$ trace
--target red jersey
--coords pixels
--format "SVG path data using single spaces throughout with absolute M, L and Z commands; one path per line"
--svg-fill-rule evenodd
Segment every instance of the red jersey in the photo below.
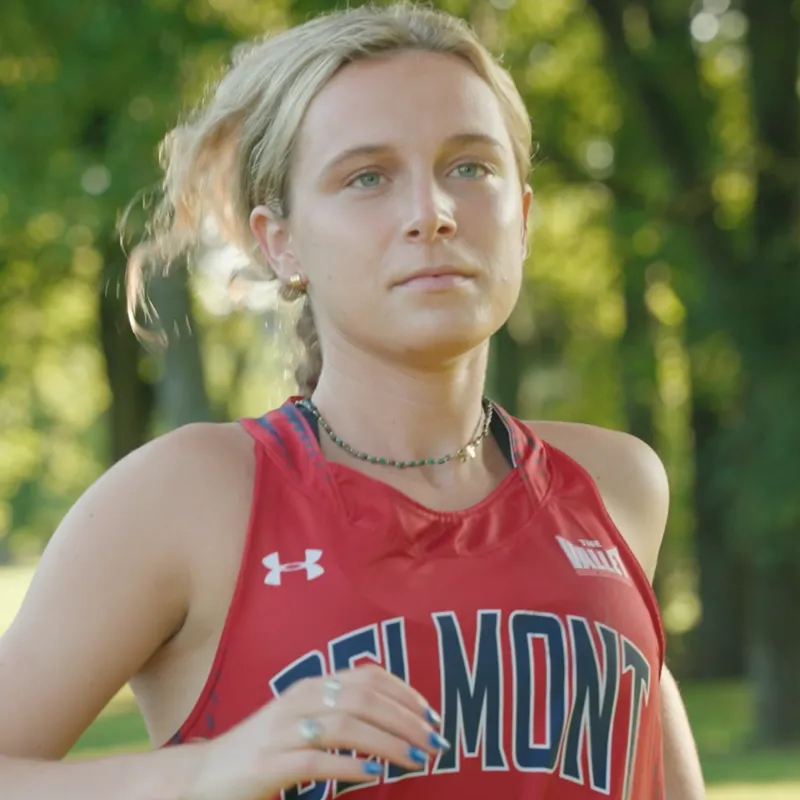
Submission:
M 236 590 L 208 684 L 172 743 L 221 735 L 302 678 L 333 673 L 364 662 L 374 662 L 416 687 L 442 715 L 441 732 L 453 746 L 415 773 L 387 763 L 382 776 L 356 784 L 316 782 L 282 792 L 285 799 L 328 800 L 346 792 L 371 800 L 509 797 L 530 799 L 586 800 L 603 796 L 623 800 L 653 800 L 663 796 L 660 682 L 664 643 L 659 611 L 649 581 L 605 510 L 593 480 L 574 460 L 536 437 L 527 426 L 496 409 L 514 468 L 487 498 L 462 512 L 430 511 L 384 483 L 323 457 L 314 428 L 292 399 L 261 418 L 241 420 L 253 438 L 257 465 L 250 524 Z

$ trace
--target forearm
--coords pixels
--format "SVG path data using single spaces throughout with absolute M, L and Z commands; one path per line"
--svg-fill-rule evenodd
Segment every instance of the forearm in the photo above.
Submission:
M 191 800 L 196 776 L 200 768 L 200 746 L 188 745 L 159 751 L 110 757 L 92 760 L 63 762 L 20 759 L 0 756 L 0 798 L 12 798 L 16 800 L 108 800 L 111 796 L 116 800 Z
M 666 793 L 666 800 L 703 800 L 706 795 L 700 762 L 685 707 L 681 698 L 679 689 L 673 675 L 664 667 L 661 680 L 662 720 Z

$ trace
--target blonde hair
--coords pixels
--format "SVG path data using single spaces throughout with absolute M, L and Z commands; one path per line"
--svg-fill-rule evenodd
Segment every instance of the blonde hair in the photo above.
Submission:
M 261 280 L 274 280 L 276 276 L 261 257 L 249 226 L 250 211 L 261 203 L 283 216 L 289 216 L 289 178 L 293 151 L 307 107 L 328 81 L 346 64 L 399 51 L 417 50 L 455 55 L 467 62 L 498 96 L 509 132 L 522 185 L 527 183 L 531 167 L 532 137 L 529 115 L 509 73 L 494 59 L 465 21 L 445 13 L 403 2 L 383 7 L 369 5 L 323 15 L 238 51 L 231 67 L 187 120 L 169 133 L 161 144 L 160 157 L 164 170 L 163 197 L 148 227 L 149 238 L 133 251 L 128 266 L 127 291 L 128 317 L 135 331 L 143 333 L 135 318 L 141 307 L 149 319 L 152 315 L 145 298 L 145 274 L 148 268 L 160 263 L 165 270 L 178 256 L 201 247 L 209 222 L 249 260 L 245 273 Z M 295 373 L 300 394 L 312 394 L 323 364 L 310 301 L 305 296 L 296 331 L 306 351 L 305 361 Z M 282 297 L 292 299 L 284 289 Z

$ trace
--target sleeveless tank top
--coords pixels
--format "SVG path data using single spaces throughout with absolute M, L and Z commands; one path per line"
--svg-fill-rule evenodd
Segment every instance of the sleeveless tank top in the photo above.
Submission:
M 258 419 L 240 420 L 254 440 L 256 471 L 250 521 L 238 581 L 212 669 L 195 707 L 169 745 L 223 734 L 302 678 L 330 674 L 363 663 L 376 663 L 421 691 L 442 717 L 441 733 L 453 745 L 417 773 L 386 763 L 383 775 L 357 784 L 318 781 L 283 791 L 285 799 L 327 800 L 349 792 L 366 800 L 522 798 L 652 800 L 663 797 L 662 741 L 659 682 L 664 653 L 664 635 L 657 603 L 646 575 L 608 515 L 593 480 L 583 468 L 495 405 L 513 468 L 489 497 L 464 511 L 440 512 L 426 508 L 384 483 L 323 457 L 315 430 L 292 399 Z

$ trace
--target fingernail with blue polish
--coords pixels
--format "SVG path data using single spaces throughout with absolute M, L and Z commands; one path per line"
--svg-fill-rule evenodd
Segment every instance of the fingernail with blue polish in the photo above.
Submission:
M 431 725 L 438 728 L 441 724 L 441 718 L 437 712 L 430 708 L 427 708 L 425 714 L 426 721 Z
M 410 747 L 409 752 L 409 758 L 414 761 L 420 764 L 425 764 L 427 761 L 427 755 L 424 751 L 419 748 L 415 747 Z
M 434 747 L 441 750 L 449 750 L 451 746 L 449 742 L 443 737 L 436 732 L 432 732 L 429 736 L 429 743 Z
M 379 775 L 383 773 L 383 766 L 380 762 L 371 761 L 364 763 L 363 768 L 366 773 L 372 775 Z

